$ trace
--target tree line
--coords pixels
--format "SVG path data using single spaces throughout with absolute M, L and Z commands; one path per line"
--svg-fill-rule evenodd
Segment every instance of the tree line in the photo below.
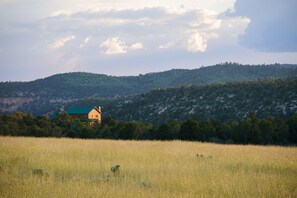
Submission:
M 43 116 L 35 116 L 18 112 L 11 115 L 0 115 L 0 135 L 7 136 L 23 136 L 46 137 L 59 137 L 82 138 L 111 139 L 138 140 L 173 140 L 178 139 L 183 140 L 235 144 L 290 145 L 297 145 L 297 115 L 292 115 L 285 118 L 271 118 L 273 117 L 258 119 L 255 113 L 251 113 L 242 120 L 229 122 L 220 122 L 216 120 L 205 120 L 191 119 L 181 122 L 171 120 L 159 125 L 155 125 L 136 121 L 131 122 L 117 121 L 110 116 L 105 117 L 101 124 L 92 124 L 84 123 L 65 114 L 59 114 L 55 120 L 51 120 Z

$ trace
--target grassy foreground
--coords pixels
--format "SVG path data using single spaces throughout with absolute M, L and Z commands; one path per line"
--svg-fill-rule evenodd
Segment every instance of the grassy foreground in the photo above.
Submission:
M 0 137 L 0 197 L 297 197 L 297 147 L 252 146 L 222 145 L 205 143 L 174 141 L 170 142 L 148 141 L 123 141 L 40 138 Z M 113 164 L 120 164 L 120 171 L 114 174 L 109 170 Z

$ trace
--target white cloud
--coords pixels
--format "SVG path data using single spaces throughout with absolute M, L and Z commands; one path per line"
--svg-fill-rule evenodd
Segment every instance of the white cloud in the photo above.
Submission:
M 193 10 L 190 12 L 189 13 L 191 17 L 189 19 L 189 24 L 192 28 L 207 29 L 219 29 L 221 25 L 221 21 L 218 17 L 218 13 L 215 12 L 210 10 L 204 9 L 195 9 L 197 10 Z
M 89 36 L 87 36 L 82 44 L 80 44 L 80 48 L 86 47 L 84 46 L 88 43 L 90 43 L 88 42 L 92 39 L 91 35 Z
M 45 27 L 44 31 L 59 33 L 66 32 L 70 30 L 76 34 L 79 39 L 81 35 L 92 34 L 97 39 L 106 42 L 100 47 L 105 48 L 105 54 L 123 54 L 132 49 L 143 49 L 144 47 L 142 43 L 146 43 L 145 48 L 149 51 L 157 48 L 165 50 L 171 48 L 187 50 L 184 44 L 188 39 L 188 35 L 197 32 L 203 32 L 207 35 L 200 35 L 207 40 L 211 38 L 218 37 L 217 31 L 221 28 L 222 20 L 217 12 L 205 9 L 193 8 L 186 8 L 182 6 L 172 7 L 150 7 L 130 8 L 125 7 L 121 8 L 116 7 L 100 6 L 95 8 L 71 10 L 61 10 L 51 14 L 58 17 L 47 18 L 40 27 Z M 125 36 L 125 41 L 133 42 L 126 45 L 110 36 L 116 34 L 121 38 Z M 131 46 L 136 40 L 142 40 L 141 44 Z M 82 41 L 79 45 L 80 48 L 85 47 L 86 43 Z M 108 43 L 106 38 L 109 38 Z M 54 46 L 60 46 L 59 44 Z
M 128 50 L 137 50 L 144 49 L 144 48 L 143 44 L 139 42 L 137 43 L 132 44 L 128 47 L 124 41 L 120 40 L 120 38 L 118 37 L 111 37 L 113 38 L 108 38 L 107 40 L 100 44 L 101 49 L 102 48 L 105 48 L 104 54 L 109 55 L 123 54 L 128 52 Z
M 219 34 L 212 32 L 207 34 L 205 33 L 203 33 L 202 36 L 208 40 L 211 39 L 218 39 L 220 37 Z
M 108 55 L 122 54 L 127 53 L 127 47 L 124 41 L 120 40 L 120 38 L 118 37 L 111 37 L 113 38 L 109 38 L 100 45 L 101 48 L 105 48 L 106 50 L 103 52 Z
M 114 28 L 114 26 L 123 26 L 123 25 L 131 23 L 131 20 L 126 20 L 117 18 L 111 19 L 113 18 L 96 18 L 94 19 L 92 18 L 87 20 L 86 19 L 85 24 L 89 26 L 89 27 L 96 26 L 102 26 Z
M 175 42 L 171 41 L 169 42 L 168 42 L 159 46 L 158 48 L 161 49 L 166 49 L 174 47 L 176 44 Z
M 144 47 L 142 43 L 135 43 L 131 45 L 130 48 L 130 49 L 134 50 L 143 49 Z
M 70 16 L 72 13 L 72 11 L 68 10 L 58 10 L 54 12 L 49 16 L 51 17 L 66 16 Z
M 190 37 L 191 38 L 188 38 L 186 46 L 187 51 L 192 52 L 204 52 L 207 48 L 207 39 L 202 36 L 202 35 L 197 32 L 197 33 L 192 34 Z
M 167 14 L 174 14 L 181 15 L 187 12 L 186 11 L 186 10 L 182 4 L 181 6 L 177 7 L 165 7 L 165 10 Z
M 84 42 L 85 44 L 89 42 L 91 40 L 91 36 L 89 36 L 85 38 Z
M 146 7 L 167 7 L 174 11 L 176 10 L 180 10 L 183 8 L 187 9 L 198 8 L 196 7 L 202 8 L 206 8 L 210 10 L 214 10 L 218 12 L 222 12 L 229 8 L 233 7 L 235 0 L 206 0 L 208 1 L 202 0 L 174 0 L 176 1 L 168 0 L 157 1 L 147 0 L 128 0 L 124 1 L 120 0 L 113 0 L 109 1 L 103 0 L 87 0 L 83 1 L 79 0 L 63 1 L 53 0 L 47 4 L 54 4 L 55 9 L 64 9 L 66 10 L 71 9 L 71 10 L 80 8 L 86 10 L 91 10 L 95 11 L 99 9 L 106 8 L 104 9 L 112 8 L 123 9 L 132 8 L 136 9 Z M 3 0 L 6 1 L 10 0 Z
M 110 73 L 116 72 L 117 74 L 142 73 L 149 70 L 153 71 L 169 69 L 183 65 L 193 66 L 198 64 L 214 64 L 222 61 L 223 56 L 225 61 L 239 60 L 239 55 L 233 60 L 232 53 L 243 53 L 238 42 L 238 36 L 242 34 L 248 23 L 246 19 L 241 17 L 229 17 L 216 11 L 211 11 L 209 7 L 203 7 L 197 3 L 197 6 L 179 6 L 185 2 L 182 2 L 176 6 L 169 3 L 165 5 L 149 5 L 138 2 L 140 6 L 136 7 L 125 2 L 126 6 L 113 6 L 113 1 L 109 3 L 104 2 L 99 5 L 91 3 L 89 7 L 84 6 L 78 7 L 74 3 L 72 7 L 60 6 L 45 13 L 42 18 L 29 20 L 23 19 L 17 23 L 12 23 L 7 16 L 0 12 L 3 19 L 0 34 L 0 43 L 4 51 L 0 53 L 2 64 L 13 65 L 13 60 L 20 66 L 27 61 L 28 65 L 32 65 L 32 60 L 38 60 L 35 65 L 55 65 L 56 69 L 63 65 L 69 65 L 69 70 L 76 70 L 102 72 L 103 67 L 98 67 L 98 62 L 102 65 L 106 65 L 105 72 Z M 57 54 L 62 54 L 65 58 L 55 62 L 49 62 L 45 64 L 37 53 L 40 51 L 54 61 Z M 15 60 L 14 53 L 24 57 Z M 130 67 L 121 70 L 123 62 Z M 124 54 L 120 56 L 106 56 L 106 55 Z M 220 2 L 230 0 L 215 0 Z M 31 58 L 25 60 L 25 55 Z
M 70 41 L 75 39 L 75 36 L 74 35 L 71 35 L 67 36 L 60 38 L 56 40 L 48 46 L 53 49 L 57 49 L 63 47 L 65 44 L 66 43 Z

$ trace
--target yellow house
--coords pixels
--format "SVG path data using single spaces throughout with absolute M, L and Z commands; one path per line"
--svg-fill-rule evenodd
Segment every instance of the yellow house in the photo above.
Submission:
M 96 122 L 101 123 L 102 114 L 101 107 L 71 107 L 73 108 L 68 108 L 66 109 L 66 113 L 73 118 L 77 118 L 81 120 L 80 121 L 84 122 L 88 122 L 88 123 L 92 124 Z

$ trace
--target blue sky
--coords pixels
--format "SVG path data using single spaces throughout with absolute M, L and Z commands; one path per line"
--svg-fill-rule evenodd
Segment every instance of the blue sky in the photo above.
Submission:
M 191 69 L 228 61 L 251 64 L 288 63 L 297 63 L 297 23 L 296 0 L 195 0 L 172 1 L 168 0 L 148 1 L 128 0 L 124 1 L 114 0 L 105 1 L 99 0 L 49 0 L 45 1 L 35 0 L 0 0 L 0 81 L 26 81 L 44 77 L 58 73 L 81 71 L 107 74 L 112 75 L 133 75 L 168 70 L 174 68 L 182 68 Z

